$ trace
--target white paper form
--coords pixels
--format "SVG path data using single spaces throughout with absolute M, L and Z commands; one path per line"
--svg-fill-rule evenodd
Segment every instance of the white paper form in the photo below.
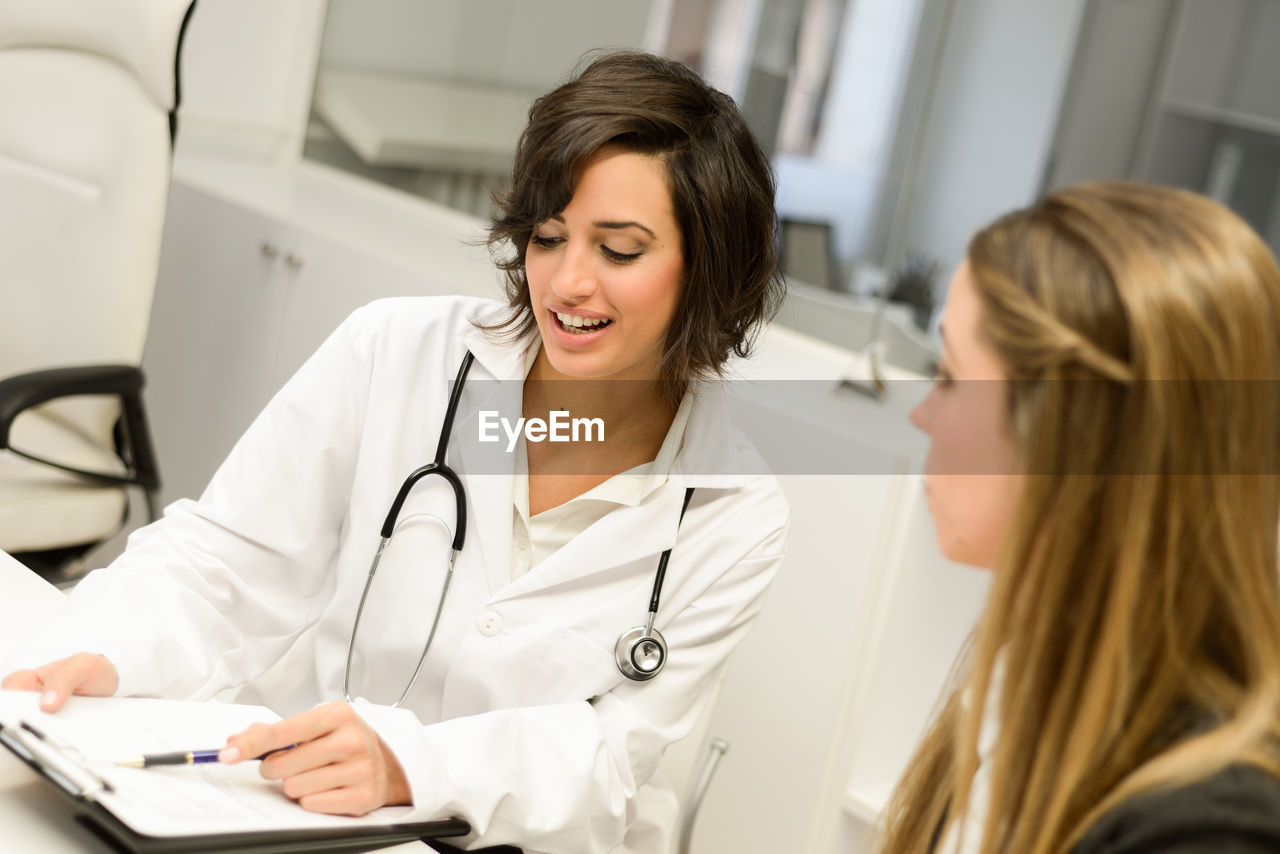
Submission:
M 24 721 L 42 732 L 53 746 L 113 787 L 98 794 L 96 800 L 137 833 L 157 837 L 282 830 L 350 828 L 395 823 L 409 813 L 410 807 L 388 807 L 358 818 L 309 813 L 282 794 L 279 783 L 260 777 L 257 761 L 225 766 L 217 763 L 137 769 L 117 766 L 117 760 L 153 753 L 220 748 L 227 737 L 257 722 L 270 722 L 280 719 L 272 710 L 256 706 L 134 698 L 72 697 L 58 713 L 48 714 L 38 710 L 38 693 L 0 690 L 0 724 L 17 727 Z

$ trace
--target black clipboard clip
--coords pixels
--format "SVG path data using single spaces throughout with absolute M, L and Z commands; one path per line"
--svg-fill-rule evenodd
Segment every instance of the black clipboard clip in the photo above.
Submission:
M 77 799 L 95 801 L 102 792 L 110 793 L 114 790 L 110 782 L 84 767 L 80 756 L 79 751 L 54 741 L 38 728 L 26 721 L 22 721 L 16 726 L 0 724 L 0 741 L 26 763 Z

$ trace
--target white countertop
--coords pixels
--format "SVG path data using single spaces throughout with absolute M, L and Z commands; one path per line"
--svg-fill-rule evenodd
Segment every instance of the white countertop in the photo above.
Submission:
M 508 173 L 516 145 L 527 118 L 528 108 L 538 94 L 425 77 L 328 68 L 318 71 L 313 106 L 315 113 L 367 163 L 374 165 L 411 167 L 461 172 Z

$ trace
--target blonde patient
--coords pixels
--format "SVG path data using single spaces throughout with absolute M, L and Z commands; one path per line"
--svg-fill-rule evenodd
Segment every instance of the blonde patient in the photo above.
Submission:
M 1280 271 L 1263 243 L 1240 218 L 1206 198 L 1178 190 L 1133 184 L 1093 184 L 1059 192 L 994 223 L 975 236 L 951 286 L 942 326 L 945 344 L 936 383 L 911 419 L 930 438 L 926 490 L 941 550 L 953 560 L 995 570 L 990 598 L 956 680 L 891 800 L 881 841 L 883 854 L 1251 852 L 1280 851 L 1280 585 L 1277 565 L 1280 477 Z

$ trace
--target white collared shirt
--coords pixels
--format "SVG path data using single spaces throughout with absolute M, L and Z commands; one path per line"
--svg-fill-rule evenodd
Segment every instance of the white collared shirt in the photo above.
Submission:
M 988 688 L 987 697 L 980 726 L 978 747 L 979 761 L 971 787 L 962 826 L 956 823 L 951 825 L 941 845 L 936 849 L 941 854 L 976 854 L 980 849 L 982 837 L 990 807 L 990 794 L 992 779 L 994 755 L 1001 724 L 999 706 L 1003 685 L 1004 659 L 1003 654 L 997 659 Z M 970 704 L 968 693 L 961 699 L 966 707 Z
M 682 447 L 691 404 L 691 395 L 685 395 L 655 459 L 617 474 L 567 502 L 532 516 L 529 511 L 529 487 L 527 449 L 523 436 L 517 446 L 513 494 L 513 522 L 511 580 L 516 580 L 556 552 L 616 507 L 637 505 L 668 480 L 672 466 Z M 526 352 L 524 365 L 526 378 L 540 348 L 537 341 Z

